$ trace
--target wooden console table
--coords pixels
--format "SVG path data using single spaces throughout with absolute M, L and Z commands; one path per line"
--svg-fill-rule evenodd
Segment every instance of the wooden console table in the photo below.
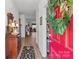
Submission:
M 16 59 L 17 58 L 20 51 L 21 46 L 21 42 L 20 39 L 17 38 L 17 35 L 10 35 L 12 34 L 8 35 L 7 33 L 6 38 L 6 59 Z

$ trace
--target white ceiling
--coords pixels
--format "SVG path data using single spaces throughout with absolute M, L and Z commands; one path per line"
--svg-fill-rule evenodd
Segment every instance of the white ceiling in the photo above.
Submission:
M 15 4 L 17 7 L 20 13 L 20 14 L 24 14 L 26 17 L 27 18 L 34 20 L 35 20 L 36 15 L 35 17 L 36 12 L 35 14 L 35 12 L 38 5 L 39 0 L 14 0 Z

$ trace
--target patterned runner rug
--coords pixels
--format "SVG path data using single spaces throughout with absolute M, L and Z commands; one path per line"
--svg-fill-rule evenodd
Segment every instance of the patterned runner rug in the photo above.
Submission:
M 24 46 L 22 51 L 20 59 L 35 59 L 35 54 L 33 46 Z

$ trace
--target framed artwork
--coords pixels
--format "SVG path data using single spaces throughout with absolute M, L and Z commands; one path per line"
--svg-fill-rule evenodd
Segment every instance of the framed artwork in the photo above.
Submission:
M 42 25 L 42 15 L 40 18 L 40 25 Z

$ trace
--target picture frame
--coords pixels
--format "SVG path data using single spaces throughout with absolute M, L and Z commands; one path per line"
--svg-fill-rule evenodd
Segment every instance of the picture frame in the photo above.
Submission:
M 40 25 L 42 25 L 42 15 L 40 18 Z

